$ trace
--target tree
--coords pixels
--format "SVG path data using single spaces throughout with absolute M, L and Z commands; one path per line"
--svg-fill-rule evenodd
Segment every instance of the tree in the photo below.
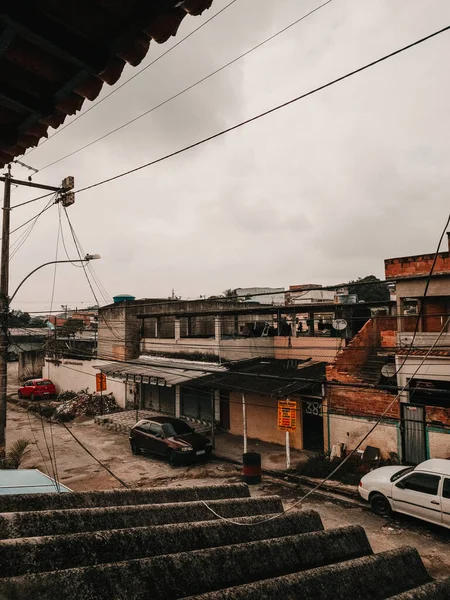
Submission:
M 230 299 L 238 299 L 237 296 L 237 289 L 231 289 L 231 288 L 224 291 L 223 294 L 224 297 Z
M 15 328 L 25 327 L 29 326 L 31 318 L 29 314 L 18 310 L 16 311 L 14 310 L 9 313 L 8 323 L 10 327 L 17 327 Z
M 349 294 L 356 294 L 359 300 L 367 302 L 383 301 L 386 302 L 390 300 L 390 294 L 388 286 L 380 281 L 380 279 L 373 275 L 369 275 L 364 277 L 360 277 L 355 281 L 351 281 L 348 287 Z M 368 285 L 359 285 L 351 286 L 352 283 L 360 284 L 361 283 L 368 283 Z
M 84 329 L 84 322 L 80 319 L 71 319 L 67 319 L 65 323 L 60 329 L 62 336 L 71 337 L 75 337 L 76 334 Z

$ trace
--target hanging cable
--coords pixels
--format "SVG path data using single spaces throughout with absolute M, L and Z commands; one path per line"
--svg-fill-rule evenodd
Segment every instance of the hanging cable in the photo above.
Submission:
M 236 2 L 238 0 L 233 0 L 199 26 L 164 52 L 150 63 L 141 69 L 124 82 L 113 89 L 113 90 L 73 119 L 70 122 L 63 126 L 58 128 L 53 135 L 41 141 L 38 146 L 29 150 L 26 154 L 27 157 L 33 152 L 49 141 L 80 119 L 93 110 L 106 100 L 144 72 L 196 33 L 217 17 Z
M 194 83 L 132 119 L 90 142 L 75 150 L 51 162 L 38 170 L 42 171 L 90 147 L 96 143 L 114 134 L 172 101 L 204 82 L 208 80 L 225 69 L 261 47 L 278 36 L 316 12 L 334 0 L 328 0 L 282 29 L 235 58 L 220 67 Z
M 116 180 L 134 173 L 179 155 L 247 125 L 319 92 L 362 72 L 417 46 L 441 34 L 450 30 L 450 25 L 445 27 L 381 57 L 311 90 L 291 99 L 216 133 L 201 139 L 180 149 L 141 165 L 105 179 L 86 186 L 74 192 L 78 194 Z

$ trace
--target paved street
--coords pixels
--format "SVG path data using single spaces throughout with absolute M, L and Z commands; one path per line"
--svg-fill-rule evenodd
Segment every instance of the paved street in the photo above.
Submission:
M 175 486 L 186 484 L 218 483 L 240 481 L 240 470 L 237 466 L 219 461 L 185 467 L 172 468 L 165 461 L 145 456 L 133 456 L 129 449 L 127 435 L 98 426 L 89 418 L 80 418 L 69 426 L 80 441 L 100 460 L 118 476 L 132 486 L 143 487 L 164 485 Z M 327 495 L 316 495 L 305 502 L 304 507 L 318 510 L 327 529 L 357 523 L 365 528 L 373 548 L 377 552 L 409 544 L 417 548 L 431 574 L 436 577 L 450 576 L 450 531 L 403 516 L 388 520 L 376 516 L 363 504 L 350 500 L 340 500 Z M 52 446 L 52 434 L 56 458 L 56 467 L 60 481 L 74 490 L 107 489 L 118 487 L 119 483 L 85 452 L 61 425 L 51 425 L 9 403 L 8 408 L 8 445 L 20 438 L 35 440 L 23 466 L 36 467 L 52 475 L 44 433 L 50 450 Z M 263 483 L 252 488 L 252 495 L 280 494 L 286 507 L 290 506 L 307 491 L 295 485 L 264 477 Z

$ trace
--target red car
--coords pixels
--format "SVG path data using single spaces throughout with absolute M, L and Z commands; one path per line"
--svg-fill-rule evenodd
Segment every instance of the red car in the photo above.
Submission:
M 26 398 L 33 400 L 43 398 L 48 398 L 56 396 L 56 389 L 54 384 L 50 380 L 46 379 L 35 379 L 26 381 L 24 385 L 18 390 L 18 395 L 19 399 Z

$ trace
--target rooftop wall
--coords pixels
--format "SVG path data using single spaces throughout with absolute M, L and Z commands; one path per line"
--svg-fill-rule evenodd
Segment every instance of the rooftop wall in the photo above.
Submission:
M 428 275 L 435 257 L 434 253 L 406 257 L 394 258 L 385 260 L 385 273 L 386 279 L 394 279 L 406 277 L 423 276 Z M 446 273 L 450 274 L 450 252 L 441 252 L 438 256 L 434 270 L 434 274 Z

